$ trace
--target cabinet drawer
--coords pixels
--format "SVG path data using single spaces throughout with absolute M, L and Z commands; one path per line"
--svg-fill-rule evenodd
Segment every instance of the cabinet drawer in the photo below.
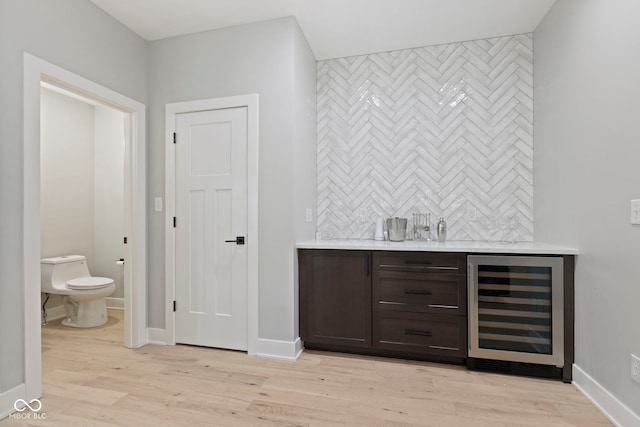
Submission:
M 466 318 L 461 316 L 456 316 L 376 310 L 373 317 L 373 346 L 378 349 L 456 357 L 467 357 Z
M 461 275 L 412 273 L 400 272 L 378 271 L 374 276 L 373 298 L 374 308 L 390 310 L 394 310 L 463 315 L 466 313 L 466 276 Z
M 458 274 L 466 271 L 466 261 L 465 254 L 444 253 L 422 252 L 374 252 L 373 261 L 373 270 L 397 271 L 451 274 Z

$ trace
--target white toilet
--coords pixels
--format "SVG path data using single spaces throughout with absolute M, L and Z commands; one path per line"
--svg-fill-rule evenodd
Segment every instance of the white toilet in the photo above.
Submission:
M 41 259 L 41 289 L 43 293 L 63 295 L 63 301 L 66 315 L 66 319 L 62 321 L 63 325 L 72 327 L 85 328 L 100 326 L 107 322 L 106 297 L 112 294 L 115 289 L 114 281 L 109 278 L 91 276 L 84 256 L 78 255 L 68 255 Z

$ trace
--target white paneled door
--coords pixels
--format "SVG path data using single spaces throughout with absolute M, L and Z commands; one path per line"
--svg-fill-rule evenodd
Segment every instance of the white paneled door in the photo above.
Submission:
M 176 301 L 175 328 L 176 342 L 181 343 L 247 351 L 247 247 L 244 243 L 247 227 L 247 107 L 176 114 L 176 160 L 175 297 Z

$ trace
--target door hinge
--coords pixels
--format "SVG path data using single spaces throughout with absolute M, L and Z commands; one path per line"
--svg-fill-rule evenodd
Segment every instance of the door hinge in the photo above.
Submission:
M 173 143 L 176 144 L 177 138 L 175 131 L 173 134 Z
M 173 311 L 176 312 L 176 302 L 174 299 L 173 304 Z
M 124 240 L 124 244 L 127 244 L 128 242 L 127 236 L 126 238 L 125 236 L 123 242 Z
M 176 217 L 173 217 L 173 227 L 176 228 Z

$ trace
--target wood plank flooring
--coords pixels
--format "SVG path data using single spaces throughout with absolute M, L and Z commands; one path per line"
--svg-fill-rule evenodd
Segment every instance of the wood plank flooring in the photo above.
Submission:
M 109 311 L 109 323 L 103 327 L 82 330 L 63 327 L 57 320 L 43 328 L 43 385 L 42 412 L 46 413 L 46 420 L 0 419 L 0 426 L 28 425 L 33 426 L 320 426 L 338 425 L 359 426 L 493 426 L 609 426 L 613 425 L 575 387 L 558 381 L 470 371 L 460 366 L 323 352 L 305 351 L 297 361 L 291 361 L 247 356 L 243 353 L 188 346 L 148 346 L 134 350 L 123 348 L 123 311 Z

